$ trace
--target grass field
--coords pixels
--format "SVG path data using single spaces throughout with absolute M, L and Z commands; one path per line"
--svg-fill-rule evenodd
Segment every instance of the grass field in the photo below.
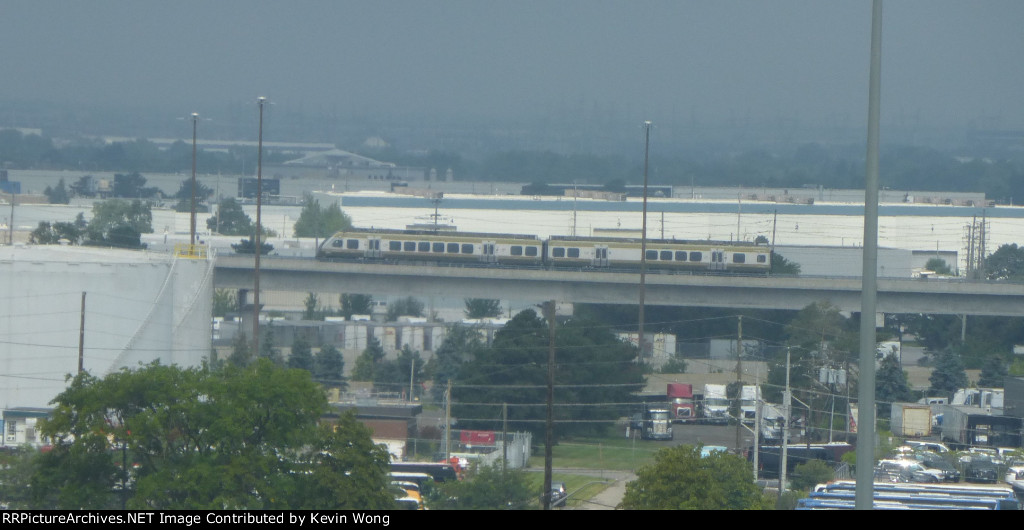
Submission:
M 641 467 L 652 462 L 658 448 L 644 441 L 626 439 L 622 437 L 611 437 L 607 438 L 579 438 L 563 440 L 552 448 L 553 467 L 560 468 L 597 469 L 635 471 Z M 530 467 L 544 467 L 543 448 L 530 459 Z

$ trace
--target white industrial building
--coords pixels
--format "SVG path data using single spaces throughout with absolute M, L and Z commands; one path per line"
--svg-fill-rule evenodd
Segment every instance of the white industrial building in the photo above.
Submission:
M 213 276 L 213 260 L 176 258 L 172 254 L 59 245 L 36 246 L 0 246 L 0 408 L 25 407 L 45 407 L 67 386 L 66 376 L 78 372 L 80 345 L 83 369 L 96 376 L 154 361 L 182 366 L 198 366 L 210 353 Z

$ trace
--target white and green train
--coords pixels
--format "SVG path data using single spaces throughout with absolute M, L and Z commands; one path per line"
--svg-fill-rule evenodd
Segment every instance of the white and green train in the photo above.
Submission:
M 545 268 L 594 269 L 629 269 L 641 267 L 642 245 L 640 239 L 559 236 L 543 239 L 529 235 L 389 230 L 354 230 L 334 234 L 319 247 L 317 257 L 321 259 L 374 260 L 390 262 L 474 263 Z M 762 273 L 769 271 L 772 253 L 768 247 L 751 244 L 714 241 L 684 241 L 651 239 L 646 244 L 646 267 L 654 272 L 663 270 Z

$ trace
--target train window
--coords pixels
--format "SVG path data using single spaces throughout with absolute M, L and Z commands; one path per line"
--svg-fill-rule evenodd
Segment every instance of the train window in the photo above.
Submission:
M 580 253 L 580 249 L 578 248 L 569 248 L 568 251 L 568 257 L 573 258 L 579 258 Z
M 417 245 L 417 250 L 420 252 L 429 252 L 430 250 L 430 243 L 428 242 L 418 242 Z
M 757 263 L 766 263 L 766 255 L 760 254 L 758 255 L 757 256 Z
M 400 251 L 402 245 L 400 241 L 389 241 L 389 250 L 392 251 Z
M 403 250 L 409 252 L 415 251 L 416 249 L 416 243 L 411 241 L 407 241 L 403 243 Z
M 741 253 L 734 253 L 732 259 L 733 259 L 733 263 L 745 263 L 745 254 Z
M 672 259 L 672 252 L 670 251 L 661 251 L 660 254 L 660 260 L 669 261 L 673 260 Z
M 515 256 L 521 256 L 523 253 L 523 247 L 521 246 L 511 246 L 510 249 L 510 255 Z
M 658 258 L 658 252 L 655 250 L 647 250 L 645 255 L 647 260 L 657 260 Z
M 686 251 L 676 251 L 675 254 L 675 261 L 683 261 L 683 262 L 687 261 L 687 255 Z
M 462 254 L 473 254 L 474 248 L 473 244 L 462 244 L 461 247 Z
M 346 242 L 346 248 L 349 249 L 358 249 L 359 247 L 359 240 L 355 239 L 348 239 Z
M 458 253 L 459 251 L 459 244 L 457 243 L 448 243 L 447 246 L 447 252 L 450 253 Z
M 689 254 L 689 261 L 692 262 L 701 262 L 702 260 L 702 252 L 692 251 Z
M 442 242 L 434 242 L 432 246 L 432 251 L 436 253 L 443 253 L 445 250 L 445 244 Z
M 556 248 L 552 248 L 552 257 L 557 258 L 561 258 L 565 257 L 566 251 L 567 250 L 563 247 L 554 247 Z
M 530 247 L 525 247 L 525 255 L 531 257 L 536 257 L 538 254 L 538 247 L 532 246 L 528 246 Z
M 338 239 L 337 239 L 332 242 L 332 246 L 335 247 L 339 248 L 344 246 L 344 240 Z

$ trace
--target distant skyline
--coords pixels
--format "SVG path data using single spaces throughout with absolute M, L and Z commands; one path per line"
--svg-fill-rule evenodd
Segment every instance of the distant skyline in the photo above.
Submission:
M 871 2 L 642 0 L 637 2 L 588 0 L 494 2 L 473 0 L 308 1 L 230 0 L 214 2 L 187 0 L 166 3 L 101 0 L 90 2 L 0 0 L 0 45 L 4 51 L 0 76 L 0 127 L 18 119 L 16 103 L 51 104 L 82 108 L 152 109 L 156 112 L 211 115 L 226 125 L 251 119 L 242 109 L 262 94 L 274 102 L 278 114 L 375 123 L 417 121 L 493 123 L 497 126 L 539 127 L 586 116 L 597 126 L 634 123 L 685 124 L 689 127 L 788 124 L 794 127 L 863 129 L 866 118 Z M 884 3 L 882 122 L 927 131 L 938 128 L 1024 129 L 1024 67 L 1024 3 L 1017 0 L 903 0 Z

